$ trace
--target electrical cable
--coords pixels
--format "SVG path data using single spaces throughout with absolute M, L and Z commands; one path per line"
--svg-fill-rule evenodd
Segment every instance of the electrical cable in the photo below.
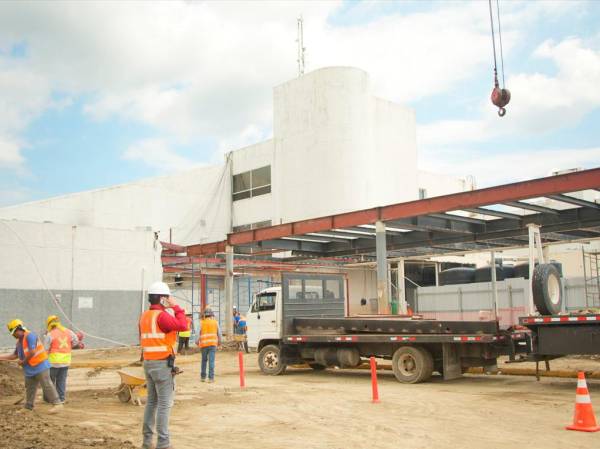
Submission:
M 85 331 L 77 326 L 67 315 L 53 292 L 49 287 L 33 255 L 22 238 L 20 236 L 9 224 L 4 221 L 0 221 L 7 228 L 13 233 L 25 250 L 34 266 L 34 267 L 51 299 L 59 311 L 70 325 L 74 329 L 80 332 L 87 337 L 122 346 L 128 347 L 132 345 L 103 337 L 94 335 Z

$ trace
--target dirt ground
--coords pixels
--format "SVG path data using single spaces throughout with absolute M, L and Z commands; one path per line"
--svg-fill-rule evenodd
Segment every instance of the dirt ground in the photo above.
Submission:
M 236 353 L 218 352 L 217 357 L 217 375 L 215 384 L 199 383 L 199 354 L 180 357 L 177 363 L 186 371 L 177 378 L 176 399 L 171 418 L 172 444 L 177 449 L 195 449 L 207 445 L 213 447 L 243 447 L 248 449 L 315 448 L 413 448 L 446 449 L 478 447 L 507 449 L 524 445 L 552 449 L 597 447 L 600 443 L 600 433 L 567 432 L 563 427 L 572 422 L 576 379 L 543 378 L 537 383 L 533 377 L 468 375 L 455 381 L 443 382 L 439 377 L 420 385 L 399 384 L 388 370 L 379 373 L 380 404 L 370 403 L 370 380 L 368 371 L 331 369 L 316 373 L 309 369 L 289 369 L 285 375 L 276 377 L 264 376 L 258 371 L 256 354 L 245 355 L 247 388 L 240 391 Z M 74 356 L 74 365 L 86 367 L 70 369 L 68 402 L 60 415 L 47 415 L 48 406 L 39 403 L 34 413 L 19 413 L 20 407 L 12 405 L 22 392 L 14 394 L 3 388 L 0 403 L 0 447 L 23 449 L 75 449 L 92 447 L 110 449 L 140 447 L 143 407 L 120 403 L 114 394 L 120 378 L 112 364 L 122 366 L 137 359 L 138 351 L 126 349 L 113 351 L 79 351 Z M 600 360 L 563 359 L 552 362 L 552 369 L 580 369 L 600 371 Z M 592 379 L 589 383 L 593 401 L 600 412 L 600 381 Z M 122 369 L 141 374 L 141 368 L 134 366 Z M 100 368 L 89 367 L 95 361 L 103 362 Z

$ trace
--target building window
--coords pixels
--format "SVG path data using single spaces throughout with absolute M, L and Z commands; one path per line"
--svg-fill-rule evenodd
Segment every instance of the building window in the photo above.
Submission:
M 271 166 L 266 166 L 232 176 L 233 178 L 233 201 L 249 198 L 266 194 L 271 192 Z
M 239 232 L 262 228 L 267 227 L 272 225 L 272 221 L 270 220 L 265 220 L 267 221 L 263 221 L 250 224 L 235 226 L 232 228 L 233 232 Z
M 423 188 L 419 188 L 419 200 L 427 198 L 427 190 Z

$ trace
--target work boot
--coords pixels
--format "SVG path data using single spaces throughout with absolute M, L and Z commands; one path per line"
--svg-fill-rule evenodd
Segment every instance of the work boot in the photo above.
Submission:
M 62 411 L 64 407 L 62 403 L 58 403 L 60 404 L 56 404 L 51 407 L 48 413 L 50 414 L 54 414 L 58 413 Z
M 214 383 L 214 379 L 208 379 L 208 383 Z

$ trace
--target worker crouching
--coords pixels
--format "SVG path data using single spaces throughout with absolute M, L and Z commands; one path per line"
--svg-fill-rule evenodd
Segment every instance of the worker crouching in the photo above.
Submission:
M 147 390 L 147 400 L 145 408 L 142 433 L 144 438 L 142 448 L 147 449 L 154 448 L 153 443 L 154 433 L 156 429 L 157 437 L 156 449 L 171 448 L 169 431 L 168 427 L 169 423 L 170 410 L 173 404 L 175 365 L 175 346 L 177 342 L 177 332 L 186 330 L 187 324 L 184 310 L 177 305 L 175 299 L 171 297 L 169 287 L 164 282 L 155 282 L 149 287 L 148 294 L 150 308 L 141 315 L 139 323 L 140 340 Z M 173 315 L 168 312 L 169 307 L 173 311 Z
M 79 339 L 75 333 L 61 324 L 57 315 L 52 315 L 47 318 L 47 331 L 44 338 L 44 342 L 45 348 L 48 353 L 48 360 L 50 364 L 50 378 L 55 387 L 61 401 L 64 403 L 66 399 L 66 388 L 68 372 L 71 362 L 71 357 L 72 349 L 78 347 L 79 343 Z M 43 398 L 48 401 L 47 397 Z
M 42 387 L 44 395 L 53 406 L 50 413 L 58 412 L 62 407 L 60 399 L 52 382 L 49 375 L 50 365 L 48 361 L 48 356 L 37 334 L 28 330 L 20 319 L 13 319 L 7 326 L 10 333 L 17 341 L 14 353 L 0 355 L 0 360 L 19 360 L 19 364 L 23 369 L 26 394 L 25 408 L 33 411 L 35 398 L 37 392 L 38 386 Z

